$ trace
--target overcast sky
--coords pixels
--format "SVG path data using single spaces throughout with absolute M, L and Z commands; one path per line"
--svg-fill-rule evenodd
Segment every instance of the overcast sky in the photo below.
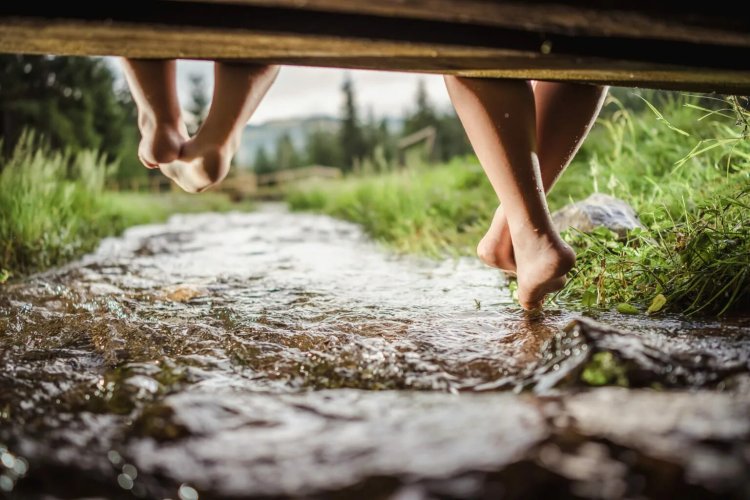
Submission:
M 338 116 L 342 104 L 341 86 L 346 73 L 350 74 L 354 82 L 358 104 L 363 116 L 371 109 L 377 118 L 385 116 L 400 117 L 408 109 L 413 106 L 418 79 L 424 79 L 428 93 L 433 104 L 443 109 L 451 105 L 441 77 L 434 75 L 297 67 L 286 66 L 282 68 L 276 81 L 250 121 L 250 123 L 259 124 L 269 120 L 285 118 L 302 117 L 314 114 L 324 114 Z M 212 84 L 213 76 L 212 62 L 180 61 L 178 65 L 178 91 L 182 102 L 186 103 L 189 98 L 188 76 L 193 73 L 199 73 L 205 76 L 207 83 Z

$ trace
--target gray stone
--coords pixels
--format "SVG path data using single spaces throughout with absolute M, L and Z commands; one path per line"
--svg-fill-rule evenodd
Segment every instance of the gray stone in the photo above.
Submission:
M 616 233 L 620 238 L 624 238 L 629 230 L 640 227 L 644 227 L 639 220 L 633 208 L 624 201 L 605 194 L 595 193 L 584 200 L 566 206 L 552 214 L 553 223 L 559 232 L 571 228 L 588 233 L 600 227 L 605 227 Z

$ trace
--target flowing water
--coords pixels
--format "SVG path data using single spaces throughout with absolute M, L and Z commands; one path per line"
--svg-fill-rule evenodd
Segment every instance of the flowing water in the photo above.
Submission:
M 470 259 L 436 261 L 394 256 L 366 239 L 356 226 L 322 216 L 291 214 L 271 206 L 252 214 L 211 214 L 175 217 L 167 224 L 133 228 L 120 238 L 105 241 L 97 252 L 69 266 L 0 289 L 0 493 L 17 498 L 279 498 L 524 498 L 538 495 L 595 498 L 677 495 L 746 498 L 750 495 L 750 320 L 696 320 L 673 316 L 650 318 L 603 313 L 590 317 L 559 307 L 531 316 L 514 305 L 500 275 Z M 584 368 L 609 363 L 598 375 L 631 387 L 588 387 Z

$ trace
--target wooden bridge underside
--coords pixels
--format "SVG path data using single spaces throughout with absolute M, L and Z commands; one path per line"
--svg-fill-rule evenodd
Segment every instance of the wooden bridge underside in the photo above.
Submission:
M 691 7 L 687 2 L 631 1 L 558 1 L 540 2 L 469 0 L 185 0 L 138 2 L 58 3 L 30 0 L 21 2 L 4 2 L 0 7 L 0 52 L 69 55 L 118 55 L 127 57 L 213 59 L 299 65 L 461 74 L 475 76 L 572 81 L 750 95 L 750 6 L 732 6 L 727 2 L 714 2 Z

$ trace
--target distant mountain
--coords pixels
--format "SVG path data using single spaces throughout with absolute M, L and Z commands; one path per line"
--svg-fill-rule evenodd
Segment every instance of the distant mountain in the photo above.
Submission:
M 304 151 L 306 144 L 306 138 L 313 130 L 321 130 L 336 132 L 339 128 L 339 119 L 328 115 L 317 115 L 303 118 L 294 118 L 269 121 L 259 125 L 247 125 L 243 131 L 241 146 L 235 158 L 235 164 L 242 168 L 250 169 L 260 147 L 264 148 L 269 156 L 275 155 L 277 141 L 287 133 L 298 151 Z M 402 128 L 403 119 L 389 117 L 387 120 L 392 133 L 397 133 Z
M 324 130 L 335 132 L 339 129 L 339 119 L 329 116 L 313 116 L 304 118 L 295 118 L 269 121 L 259 125 L 249 125 L 245 127 L 242 137 L 242 143 L 236 157 L 235 163 L 242 168 L 249 168 L 257 155 L 257 151 L 262 147 L 271 156 L 275 154 L 277 141 L 287 133 L 295 146 L 298 150 L 304 150 L 308 134 L 315 130 Z

